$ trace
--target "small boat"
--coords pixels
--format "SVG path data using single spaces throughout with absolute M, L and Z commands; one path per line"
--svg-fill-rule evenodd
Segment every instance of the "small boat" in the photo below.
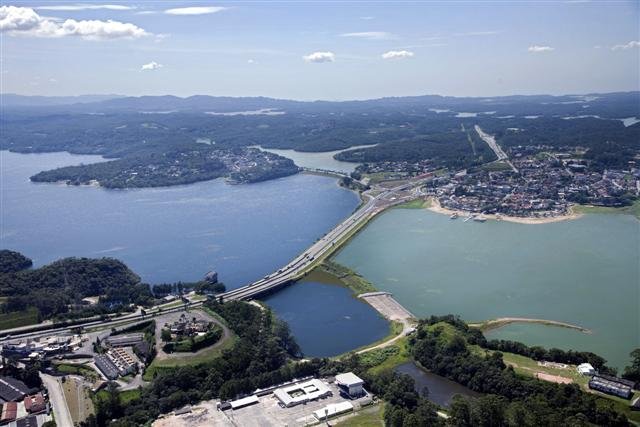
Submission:
M 463 222 L 466 222 L 474 218 L 474 216 L 470 214 L 471 215 L 469 215 L 465 218 Z
M 455 212 L 450 216 L 450 219 L 456 219 L 458 218 L 458 214 L 459 213 Z
M 478 215 L 473 218 L 474 221 L 479 222 L 484 222 L 486 221 L 486 217 L 482 216 L 483 215 Z

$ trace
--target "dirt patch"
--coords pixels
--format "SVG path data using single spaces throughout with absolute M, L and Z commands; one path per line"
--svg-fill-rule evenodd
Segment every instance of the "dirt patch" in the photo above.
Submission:
M 569 378 L 540 372 L 537 372 L 535 375 L 536 378 L 542 380 L 555 383 L 564 384 L 568 384 L 573 383 L 573 380 Z

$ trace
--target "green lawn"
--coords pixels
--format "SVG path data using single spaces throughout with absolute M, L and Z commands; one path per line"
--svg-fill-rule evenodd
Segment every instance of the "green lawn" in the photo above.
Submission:
M 382 349 L 374 350 L 361 355 L 361 357 L 370 358 L 375 358 L 377 355 L 373 352 L 383 352 L 381 353 L 387 357 L 381 362 L 369 369 L 370 373 L 378 373 L 389 370 L 394 369 L 395 367 L 411 360 L 411 355 L 407 337 L 403 337 L 394 343 L 394 345 Z M 397 351 L 390 351 L 389 348 L 397 348 Z M 374 353 L 371 355 L 368 353 Z
M 85 365 L 80 365 L 60 363 L 61 364 L 53 364 L 58 372 L 65 374 L 80 375 L 92 382 L 94 382 L 100 378 L 97 372 L 96 372 L 91 368 Z
M 378 291 L 375 287 L 363 277 L 352 270 L 342 265 L 330 260 L 324 260 L 321 264 L 308 275 L 304 280 L 316 281 L 321 283 L 340 284 L 352 290 L 355 295 L 365 293 Z
M 432 201 L 428 200 L 420 199 L 416 199 L 409 202 L 408 202 L 395 206 L 395 208 L 406 209 L 421 209 L 430 207 Z
M 358 412 L 358 414 L 348 418 L 334 425 L 337 427 L 379 427 L 384 426 L 384 404 L 379 404 L 368 408 L 365 408 Z
M 578 213 L 591 214 L 624 214 L 633 215 L 640 220 L 640 199 L 635 201 L 632 205 L 618 208 L 611 207 L 607 207 L 584 205 L 577 205 L 572 208 L 574 212 Z
M 31 307 L 26 310 L 17 312 L 4 313 L 0 314 L 0 330 L 10 329 L 34 324 L 38 323 L 38 312 L 35 307 Z

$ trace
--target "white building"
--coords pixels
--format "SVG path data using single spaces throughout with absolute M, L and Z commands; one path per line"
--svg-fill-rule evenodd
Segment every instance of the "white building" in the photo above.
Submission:
M 593 366 L 589 363 L 583 363 L 579 365 L 578 364 L 577 369 L 578 373 L 582 375 L 586 375 L 591 376 L 596 374 L 597 373 Z
M 275 390 L 274 394 L 283 406 L 290 407 L 318 399 L 330 396 L 332 393 L 328 386 L 320 380 L 316 379 L 313 379 L 308 381 L 281 388 Z
M 360 397 L 366 393 L 363 388 L 364 381 L 357 376 L 351 372 L 346 373 L 335 375 L 335 381 L 339 388 L 351 397 Z
M 313 416 L 319 421 L 326 420 L 335 416 L 340 415 L 353 410 L 354 408 L 350 402 L 344 401 L 342 402 L 328 405 L 321 409 L 314 411 Z

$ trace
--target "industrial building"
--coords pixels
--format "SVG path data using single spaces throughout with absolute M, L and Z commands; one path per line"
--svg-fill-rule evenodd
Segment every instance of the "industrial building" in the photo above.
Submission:
M 589 388 L 595 390 L 608 394 L 626 399 L 630 399 L 633 394 L 632 387 L 611 377 L 605 377 L 598 375 L 594 375 L 588 383 Z
M 25 396 L 31 392 L 38 390 L 31 389 L 25 384 L 21 381 L 11 377 L 2 376 L 0 379 L 0 403 L 5 402 L 15 402 L 22 401 Z
M 114 363 L 106 355 L 101 354 L 94 356 L 94 362 L 99 371 L 109 380 L 114 380 L 118 378 L 119 374 L 118 370 Z
M 338 403 L 330 404 L 321 409 L 317 410 L 313 412 L 314 417 L 319 421 L 325 421 L 331 418 L 348 412 L 353 411 L 354 408 L 352 403 L 345 401 Z
M 366 392 L 363 387 L 364 381 L 357 376 L 351 372 L 336 375 L 335 380 L 336 384 L 340 389 L 343 392 L 351 398 L 355 398 L 360 397 L 366 394 Z
M 283 407 L 290 407 L 305 403 L 332 395 L 332 392 L 326 384 L 320 380 L 316 379 L 313 379 L 308 381 L 281 388 L 277 389 L 273 393 Z
M 118 347 L 108 350 L 107 355 L 112 362 L 117 367 L 119 374 L 123 376 L 134 372 L 137 366 L 137 362 L 136 357 L 124 348 Z
M 112 347 L 132 347 L 142 342 L 145 334 L 139 333 L 133 333 L 131 334 L 111 336 L 104 340 L 105 345 Z

